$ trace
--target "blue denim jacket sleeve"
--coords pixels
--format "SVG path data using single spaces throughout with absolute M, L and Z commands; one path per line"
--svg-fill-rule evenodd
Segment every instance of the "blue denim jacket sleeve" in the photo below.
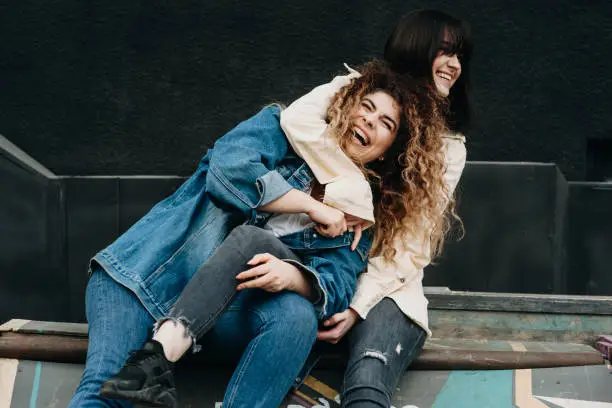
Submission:
M 275 169 L 279 161 L 285 157 L 288 151 L 288 142 L 285 135 L 280 126 L 280 108 L 273 106 L 268 106 L 249 119 L 241 123 L 218 140 L 209 154 L 209 168 L 206 183 L 206 191 L 218 200 L 238 210 L 251 220 L 255 219 L 256 208 L 265 205 L 287 193 L 293 187 Z
M 314 303 L 319 319 L 326 319 L 339 312 L 346 310 L 349 306 L 355 291 L 358 275 L 366 268 L 370 243 L 368 239 L 362 239 L 356 251 L 351 251 L 350 245 L 316 251 L 314 256 L 301 256 L 302 262 L 286 260 L 312 276 L 315 281 L 315 287 L 318 293 L 318 298 Z

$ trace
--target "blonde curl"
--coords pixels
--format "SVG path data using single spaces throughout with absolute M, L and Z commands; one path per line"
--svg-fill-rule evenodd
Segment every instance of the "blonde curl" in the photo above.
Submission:
M 383 256 L 386 261 L 392 263 L 397 251 L 397 243 L 413 239 L 421 239 L 429 246 L 432 259 L 441 254 L 445 238 L 455 221 L 462 222 L 455 212 L 455 199 L 449 191 L 444 178 L 446 167 L 443 136 L 449 132 L 445 124 L 446 101 L 438 95 L 426 81 L 421 81 L 405 75 L 395 74 L 383 61 L 371 61 L 358 69 L 362 75 L 340 90 L 333 99 L 328 109 L 328 121 L 333 135 L 342 149 L 349 154 L 347 148 L 354 133 L 351 116 L 365 95 L 378 91 L 386 92 L 401 106 L 402 112 L 399 130 L 395 140 L 384 156 L 384 160 L 363 164 L 356 157 L 352 158 L 362 169 L 373 188 L 376 221 L 371 256 Z

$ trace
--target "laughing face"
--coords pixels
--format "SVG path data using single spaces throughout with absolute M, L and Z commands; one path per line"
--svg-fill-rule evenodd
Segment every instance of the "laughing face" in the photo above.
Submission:
M 450 54 L 445 52 L 444 49 L 439 50 L 436 57 L 433 62 L 432 67 L 432 71 L 435 85 L 440 95 L 446 97 L 449 95 L 451 89 L 461 74 L 461 64 L 457 54 Z
M 347 147 L 348 153 L 362 161 L 363 163 L 367 163 L 383 156 L 385 151 L 390 147 L 397 135 L 400 123 L 400 107 L 392 97 L 383 91 L 378 91 L 365 95 L 353 112 L 351 116 L 353 127 L 353 134 L 350 142 Z

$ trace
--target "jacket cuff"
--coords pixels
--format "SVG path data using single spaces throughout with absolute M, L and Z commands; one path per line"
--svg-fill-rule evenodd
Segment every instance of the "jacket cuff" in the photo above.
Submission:
M 344 212 L 362 219 L 370 223 L 366 226 L 372 226 L 375 222 L 374 215 L 373 198 L 371 188 L 365 179 L 361 178 L 342 178 L 338 180 L 325 185 L 324 203 L 340 210 Z
M 256 181 L 257 187 L 260 194 L 259 202 L 257 203 L 256 208 L 267 205 L 269 203 L 283 196 L 293 188 L 276 170 L 272 170 L 260 177 Z
M 360 317 L 361 319 L 365 320 L 370 309 L 366 308 L 362 304 L 352 303 L 351 305 L 350 303 L 350 308 L 354 310 Z
M 289 263 L 298 268 L 302 272 L 306 274 L 312 278 L 311 281 L 313 283 L 312 287 L 314 291 L 313 300 L 312 302 L 314 306 L 317 313 L 319 319 L 324 319 L 326 316 L 327 305 L 328 299 L 327 294 L 324 289 L 320 279 L 318 273 L 314 271 L 310 268 L 304 265 L 300 262 L 292 259 L 282 259 L 282 261 Z

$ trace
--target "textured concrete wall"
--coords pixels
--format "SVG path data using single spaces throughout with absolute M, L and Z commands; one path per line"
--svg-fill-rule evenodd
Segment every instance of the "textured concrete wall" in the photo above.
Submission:
M 0 132 L 57 174 L 189 174 L 206 148 L 225 131 L 270 101 L 287 102 L 341 70 L 341 62 L 358 63 L 380 54 L 386 36 L 400 14 L 419 7 L 437 7 L 471 20 L 477 49 L 473 60 L 474 94 L 478 117 L 477 125 L 469 135 L 470 160 L 531 161 L 556 162 L 569 180 L 583 180 L 586 167 L 586 137 L 609 138 L 612 133 L 611 99 L 612 83 L 607 64 L 612 55 L 612 3 L 538 0 L 478 0 L 470 2 L 389 0 L 384 2 L 311 0 L 307 2 L 265 1 L 194 1 L 162 2 L 53 0 L 48 2 L 25 0 L 0 6 L 0 34 L 4 40 L 0 66 Z

